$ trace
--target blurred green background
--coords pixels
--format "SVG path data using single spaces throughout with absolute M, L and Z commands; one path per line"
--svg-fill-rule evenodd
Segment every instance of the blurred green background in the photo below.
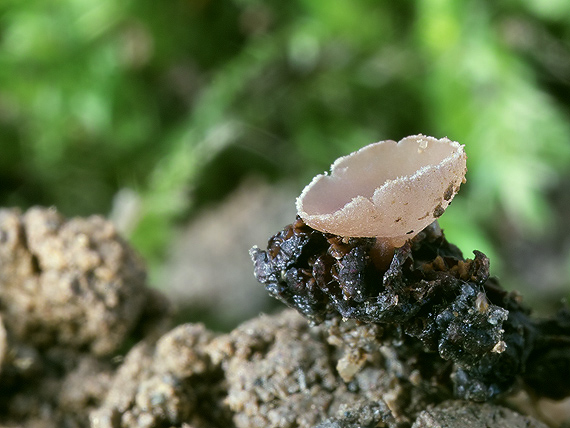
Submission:
M 557 300 L 570 290 L 570 4 L 565 0 L 472 1 L 438 0 L 381 1 L 377 0 L 168 0 L 159 2 L 147 0 L 3 0 L 0 4 L 0 205 L 7 206 L 55 205 L 67 216 L 101 213 L 121 219 L 123 231 L 148 262 L 152 277 L 163 267 L 171 244 L 180 230 L 206 210 L 219 205 L 252 176 L 277 188 L 287 185 L 299 192 L 312 176 L 327 169 L 334 159 L 375 141 L 419 133 L 452 139 L 467 145 L 469 180 L 440 221 L 450 239 L 470 257 L 472 249 L 480 249 L 491 257 L 493 270 L 507 287 Z M 247 247 L 265 242 L 244 242 Z

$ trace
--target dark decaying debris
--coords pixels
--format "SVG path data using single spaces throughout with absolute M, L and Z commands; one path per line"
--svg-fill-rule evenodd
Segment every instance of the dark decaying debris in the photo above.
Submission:
M 379 271 L 369 256 L 375 238 L 344 238 L 314 230 L 298 219 L 269 239 L 267 251 L 254 247 L 250 252 L 255 268 L 255 275 L 271 295 L 297 310 L 316 324 L 336 317 L 390 325 L 387 331 L 402 332 L 421 341 L 424 351 L 438 352 L 443 359 L 452 361 L 454 366 L 453 378 L 456 396 L 472 400 L 484 401 L 510 391 L 522 380 L 539 395 L 556 399 L 570 395 L 570 312 L 564 308 L 555 318 L 547 320 L 531 319 L 529 310 L 521 302 L 520 296 L 502 289 L 495 278 L 489 277 L 489 260 L 482 252 L 474 251 L 475 259 L 464 259 L 459 249 L 445 239 L 436 221 L 402 247 L 397 248 L 387 271 Z

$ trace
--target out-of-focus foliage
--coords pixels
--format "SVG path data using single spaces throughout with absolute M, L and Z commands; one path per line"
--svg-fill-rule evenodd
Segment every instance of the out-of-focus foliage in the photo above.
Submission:
M 232 0 L 175 0 L 159 2 L 148 0 L 6 0 L 0 3 L 0 176 L 2 205 L 54 204 L 67 214 L 108 213 L 118 189 L 130 188 L 141 198 L 132 225 L 132 240 L 145 256 L 155 261 L 172 235 L 173 225 L 206 202 L 224 197 L 243 177 L 255 174 L 274 180 L 296 180 L 300 189 L 313 175 L 327 169 L 332 160 L 373 141 L 400 138 L 418 132 L 464 142 L 469 158 L 468 182 L 441 221 L 449 237 L 468 253 L 476 247 L 490 255 L 498 268 L 507 239 L 553 239 L 558 253 L 570 263 L 570 240 L 559 237 L 570 213 L 557 195 L 570 172 L 570 3 L 564 0 L 487 1 L 419 0 L 388 2 L 373 0 Z

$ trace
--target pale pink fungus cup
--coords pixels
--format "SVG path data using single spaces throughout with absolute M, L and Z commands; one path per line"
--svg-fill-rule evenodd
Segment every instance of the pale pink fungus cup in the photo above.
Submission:
M 445 138 L 439 139 L 422 135 L 408 136 L 398 142 L 390 140 L 374 143 L 348 155 L 338 158 L 331 166 L 331 172 L 318 175 L 306 186 L 296 202 L 298 214 L 308 226 L 320 231 L 346 237 L 376 237 L 376 243 L 371 255 L 376 264 L 384 266 L 391 260 L 395 248 L 399 247 L 441 216 L 465 180 L 466 168 L 466 156 L 463 145 Z

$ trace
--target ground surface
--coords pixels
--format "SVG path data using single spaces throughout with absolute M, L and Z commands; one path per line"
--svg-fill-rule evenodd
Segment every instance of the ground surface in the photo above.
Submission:
M 337 320 L 312 327 L 298 313 L 288 310 L 272 316 L 260 315 L 225 334 L 216 333 L 197 323 L 173 326 L 171 306 L 165 297 L 147 287 L 144 267 L 140 259 L 117 234 L 110 223 L 99 217 L 65 220 L 56 211 L 36 208 L 24 213 L 13 210 L 0 210 L 0 426 L 9 427 L 204 427 L 442 427 L 465 426 L 546 427 L 540 421 L 494 404 L 473 404 L 454 401 L 446 379 L 446 362 L 427 354 L 421 360 L 406 358 L 406 345 L 383 343 L 381 327 Z

